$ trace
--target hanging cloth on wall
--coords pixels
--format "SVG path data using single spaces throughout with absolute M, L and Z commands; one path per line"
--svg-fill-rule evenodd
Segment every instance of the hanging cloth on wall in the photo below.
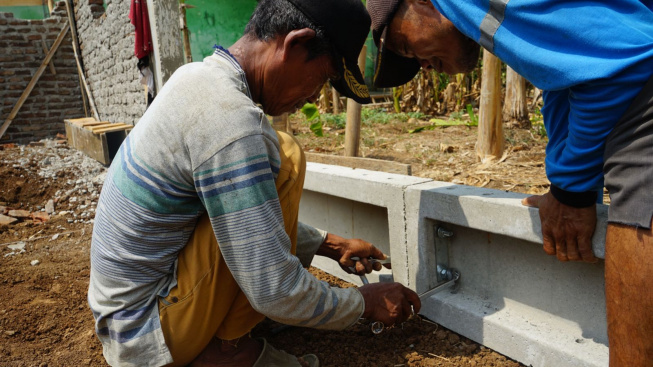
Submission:
M 140 59 L 148 55 L 152 50 L 152 43 L 148 13 L 146 0 L 132 0 L 130 7 L 129 17 L 135 28 L 135 56 Z

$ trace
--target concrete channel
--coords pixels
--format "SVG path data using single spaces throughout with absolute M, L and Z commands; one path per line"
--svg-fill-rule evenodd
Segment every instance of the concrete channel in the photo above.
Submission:
M 563 263 L 543 252 L 538 209 L 523 207 L 520 202 L 524 194 L 445 183 L 423 178 L 313 163 L 308 163 L 307 175 L 300 210 L 301 221 L 343 236 L 361 238 L 373 243 L 392 257 L 392 269 L 368 275 L 370 281 L 398 281 L 421 294 L 448 281 L 446 270 L 459 272 L 460 278 L 456 286 L 423 299 L 422 314 L 435 322 L 524 364 L 536 367 L 608 367 L 607 325 L 605 313 L 604 264 Z M 598 258 L 604 258 L 604 245 L 607 220 L 607 206 L 601 204 L 598 209 L 598 224 L 593 239 L 593 251 Z M 361 285 L 360 277 L 347 274 L 331 261 L 316 256 L 313 265 L 346 280 Z

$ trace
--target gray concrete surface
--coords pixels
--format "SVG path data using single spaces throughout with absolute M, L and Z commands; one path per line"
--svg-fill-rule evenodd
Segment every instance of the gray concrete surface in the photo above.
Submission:
M 562 263 L 542 251 L 538 210 L 520 205 L 522 194 L 459 185 L 406 176 L 309 163 L 304 193 L 300 207 L 300 220 L 343 236 L 362 238 L 372 242 L 392 257 L 392 270 L 369 276 L 370 281 L 398 281 L 420 293 L 431 289 L 443 281 L 436 270 L 438 265 L 459 270 L 461 277 L 456 292 L 445 291 L 423 300 L 422 314 L 448 328 L 525 364 L 537 367 L 608 366 L 608 355 L 604 293 L 603 260 L 596 264 Z M 607 206 L 599 206 L 598 225 L 593 240 L 593 250 L 598 257 L 603 258 L 607 211 Z M 361 284 L 359 277 L 346 274 L 332 261 L 317 256 L 314 265 L 351 282 Z M 453 232 L 453 237 L 443 239 L 437 235 L 437 227 Z

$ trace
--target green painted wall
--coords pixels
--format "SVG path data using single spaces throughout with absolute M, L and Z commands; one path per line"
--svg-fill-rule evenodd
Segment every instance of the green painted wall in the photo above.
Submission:
M 226 1 L 204 0 L 188 0 L 186 3 L 197 7 L 187 10 L 187 23 L 190 33 L 191 52 L 194 61 L 200 61 L 205 57 L 211 54 L 213 50 L 213 46 L 217 44 L 226 48 L 230 46 L 238 40 L 242 35 L 245 27 L 257 4 L 257 0 L 242 0 Z
M 20 19 L 44 19 L 49 18 L 49 11 L 47 6 L 0 6 L 0 12 L 13 13 L 15 18 Z
M 257 4 L 257 0 L 218 1 L 212 0 L 186 0 L 186 3 L 197 7 L 187 10 L 187 25 L 190 32 L 191 54 L 194 61 L 200 61 L 213 52 L 213 45 L 217 44 L 226 48 L 230 46 L 240 38 L 249 19 Z M 370 34 L 366 42 L 368 50 L 367 54 L 365 76 L 369 86 L 374 70 L 374 62 L 377 50 Z

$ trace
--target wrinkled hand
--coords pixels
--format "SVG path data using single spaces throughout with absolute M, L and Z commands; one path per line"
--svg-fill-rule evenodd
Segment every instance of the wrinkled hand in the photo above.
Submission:
M 421 306 L 421 302 L 418 295 L 413 291 L 398 283 L 374 283 L 357 288 L 363 296 L 365 301 L 365 310 L 362 317 L 369 320 L 382 322 L 386 326 L 391 326 L 405 322 L 410 317 L 415 313 L 419 313 Z
M 368 259 L 373 258 L 383 260 L 386 256 L 383 252 L 368 242 L 360 239 L 348 239 L 329 233 L 328 232 L 326 239 L 316 253 L 318 255 L 326 256 L 338 262 L 342 269 L 349 273 L 353 273 L 350 268 L 354 268 L 356 274 L 361 275 L 375 271 L 381 270 L 382 266 L 380 263 L 374 263 Z M 357 261 L 351 260 L 352 257 L 357 257 L 361 260 Z
M 596 225 L 596 205 L 584 208 L 575 208 L 561 203 L 550 193 L 542 195 L 529 196 L 521 201 L 523 205 L 539 208 L 543 239 L 543 250 L 550 255 L 556 255 L 560 261 L 582 261 L 593 263 L 599 261 L 593 254 L 591 241 Z

